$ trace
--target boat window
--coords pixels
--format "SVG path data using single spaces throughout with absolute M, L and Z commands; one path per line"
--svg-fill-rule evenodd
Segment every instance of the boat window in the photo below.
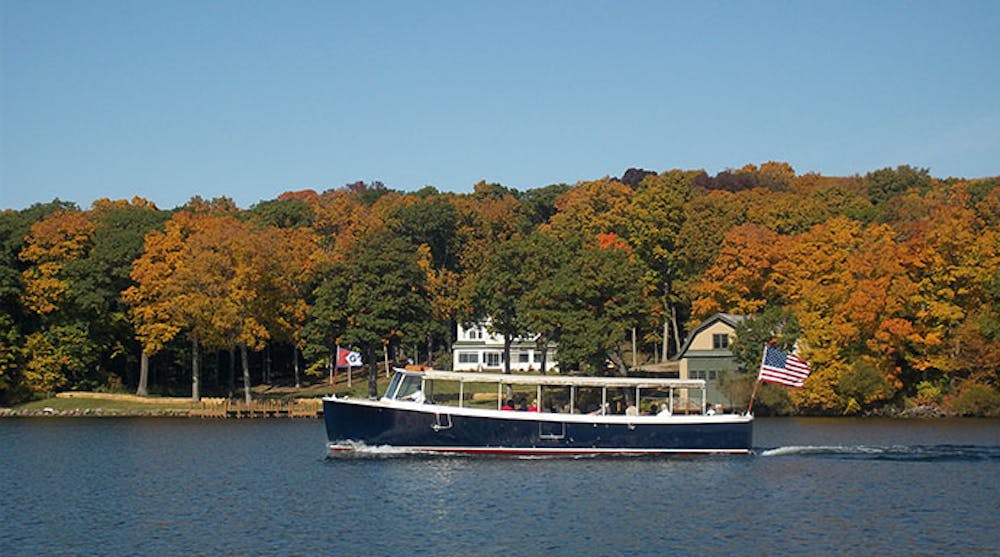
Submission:
M 394 395 L 397 388 L 403 375 L 402 373 L 395 373 L 392 378 L 390 383 L 385 392 L 384 397 L 389 399 L 394 398 Z
M 418 375 L 403 375 L 403 376 L 399 389 L 394 398 L 398 400 L 408 397 L 421 390 L 422 377 Z

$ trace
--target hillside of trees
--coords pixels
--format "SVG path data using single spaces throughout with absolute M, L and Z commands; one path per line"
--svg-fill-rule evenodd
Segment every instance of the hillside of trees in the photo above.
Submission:
M 468 194 L 445 193 L 429 187 L 409 194 L 362 181 L 322 192 L 298 190 L 241 210 L 230 199 L 192 199 L 182 207 L 164 211 L 145 199 L 95 201 L 88 210 L 60 200 L 0 213 L 0 403 L 12 404 L 64 390 L 125 390 L 141 393 L 248 396 L 251 384 L 301 381 L 325 374 L 336 345 L 360 349 L 367 362 L 409 358 L 447 368 L 456 323 L 490 318 L 495 331 L 511 337 L 532 332 L 540 344 L 557 341 L 561 372 L 628 373 L 631 330 L 638 330 L 643 362 L 654 363 L 674 355 L 699 321 L 717 312 L 749 315 L 734 348 L 753 372 L 764 341 L 797 347 L 814 369 L 803 390 L 772 389 L 762 394 L 762 406 L 778 413 L 853 414 L 924 404 L 971 416 L 1000 414 L 1000 179 L 934 179 L 927 170 L 905 166 L 849 177 L 797 175 L 787 163 L 769 162 L 711 175 L 699 170 L 627 171 L 620 177 L 518 191 L 482 181 Z M 752 376 L 729 378 L 729 389 L 745 388 Z

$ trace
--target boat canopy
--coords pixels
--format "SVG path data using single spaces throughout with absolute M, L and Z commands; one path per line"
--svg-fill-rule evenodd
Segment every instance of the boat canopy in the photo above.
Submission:
M 395 368 L 396 372 L 408 374 L 420 374 L 426 380 L 456 381 L 466 383 L 497 383 L 505 385 L 530 385 L 576 387 L 657 389 L 661 388 L 690 389 L 705 389 L 705 381 L 701 379 L 673 379 L 622 377 L 603 377 L 556 375 L 533 375 L 443 371 L 433 370 L 417 372 Z
M 668 391 L 669 413 L 674 411 L 674 392 L 680 392 L 687 408 L 688 390 L 701 391 L 700 411 L 705 412 L 707 406 L 705 381 L 701 379 L 667 379 L 653 378 L 507 374 L 426 370 L 415 370 L 395 368 L 395 373 L 383 398 L 389 400 L 413 401 L 422 403 L 433 399 L 433 386 L 437 381 L 458 383 L 458 406 L 463 407 L 465 403 L 465 384 L 496 384 L 497 409 L 501 410 L 506 399 L 503 393 L 504 388 L 518 385 L 535 387 L 535 404 L 542 405 L 544 387 L 569 388 L 568 413 L 577 412 L 577 397 L 580 389 L 601 389 L 601 414 L 608 411 L 608 389 L 626 389 L 633 392 L 637 407 L 643 390 Z

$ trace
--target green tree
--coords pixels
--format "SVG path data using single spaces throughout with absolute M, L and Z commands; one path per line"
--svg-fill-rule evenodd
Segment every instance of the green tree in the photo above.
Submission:
M 642 180 L 629 208 L 630 218 L 627 223 L 628 239 L 639 261 L 643 262 L 646 268 L 645 281 L 647 288 L 659 302 L 663 334 L 662 343 L 664 361 L 668 356 L 669 337 L 674 338 L 674 352 L 679 351 L 681 341 L 677 315 L 677 306 L 682 301 L 674 285 L 681 277 L 682 267 L 678 258 L 678 247 L 684 219 L 684 206 L 693 193 L 693 183 L 697 173 L 673 170 L 659 175 L 651 175 Z
M 564 247 L 543 252 L 553 256 L 559 255 L 565 259 L 547 262 L 553 270 L 535 286 L 527 297 L 534 309 L 534 315 L 528 320 L 534 324 L 552 324 L 558 328 L 554 339 L 558 341 L 560 368 L 564 371 L 583 365 L 592 373 L 603 373 L 606 360 L 612 360 L 622 374 L 627 371 L 621 348 L 627 334 L 640 320 L 646 308 L 642 294 L 642 267 L 635 260 L 627 243 L 615 234 L 603 234 L 592 240 L 579 235 L 573 236 L 562 235 L 557 239 Z
M 134 344 L 135 333 L 128 318 L 128 308 L 120 294 L 133 284 L 130 277 L 132 263 L 142 254 L 145 236 L 150 230 L 161 229 L 169 214 L 159 210 L 151 203 L 139 197 L 129 201 L 98 200 L 94 203 L 89 215 L 95 226 L 89 251 L 82 257 L 66 264 L 65 274 L 70 282 L 68 306 L 62 310 L 89 322 L 88 335 L 98 350 L 102 368 L 115 369 L 122 380 L 129 377 L 130 364 L 135 361 L 128 357 L 137 351 Z
M 261 226 L 270 226 L 280 228 L 301 228 L 313 226 L 314 214 L 312 207 L 306 201 L 296 198 L 274 200 L 263 201 L 250 208 L 249 215 L 252 221 Z
M 343 259 L 332 264 L 320 274 L 321 283 L 311 314 L 337 327 L 344 323 L 341 341 L 347 345 L 361 347 L 369 368 L 369 395 L 376 398 L 377 360 L 376 354 L 384 347 L 397 343 L 404 337 L 413 336 L 412 327 L 417 326 L 429 317 L 430 309 L 424 290 L 424 274 L 419 267 L 417 250 L 407 241 L 384 228 L 374 231 L 353 246 Z
M 521 194 L 520 198 L 526 217 L 527 233 L 539 226 L 548 222 L 551 217 L 557 213 L 556 203 L 558 198 L 570 190 L 571 186 L 564 184 L 553 184 L 545 187 L 528 190 Z
M 0 332 L 0 400 L 0 404 L 19 402 L 30 395 L 21 374 L 25 360 L 24 333 L 38 328 L 38 320 L 35 314 L 27 312 L 21 302 L 24 291 L 22 275 L 32 264 L 19 258 L 33 225 L 55 212 L 78 210 L 74 204 L 55 200 L 49 203 L 35 204 L 21 211 L 7 210 L 0 211 Z
M 737 327 L 735 333 L 736 340 L 731 344 L 730 349 L 739 361 L 742 368 L 748 372 L 755 372 L 759 369 L 765 344 L 769 344 L 788 353 L 792 352 L 802 331 L 797 319 L 789 309 L 777 306 L 767 306 L 758 314 L 747 316 Z
M 31 354 L 24 365 L 23 376 L 27 388 L 36 393 L 52 393 L 59 389 L 69 386 L 93 387 L 93 385 L 81 385 L 81 376 L 96 362 L 96 353 L 86 334 L 86 323 L 76 323 L 65 325 L 55 325 L 27 335 L 24 349 Z
M 526 279 L 526 261 L 531 255 L 527 242 L 521 239 L 514 239 L 502 244 L 491 256 L 475 280 L 472 321 L 487 321 L 489 332 L 504 336 L 504 373 L 510 374 L 510 350 L 514 340 L 528 333 L 525 320 L 522 314 L 522 301 L 530 285 Z
M 890 200 L 912 189 L 920 191 L 924 190 L 932 183 L 928 168 L 915 168 L 908 165 L 902 165 L 894 169 L 887 167 L 869 173 L 864 176 L 864 181 L 868 196 L 873 205 L 883 206 Z

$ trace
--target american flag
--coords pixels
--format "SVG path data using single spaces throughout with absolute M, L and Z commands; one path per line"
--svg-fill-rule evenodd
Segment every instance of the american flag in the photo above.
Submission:
M 758 381 L 763 381 L 801 388 L 810 372 L 810 367 L 808 362 L 770 346 L 766 346 L 759 374 Z

